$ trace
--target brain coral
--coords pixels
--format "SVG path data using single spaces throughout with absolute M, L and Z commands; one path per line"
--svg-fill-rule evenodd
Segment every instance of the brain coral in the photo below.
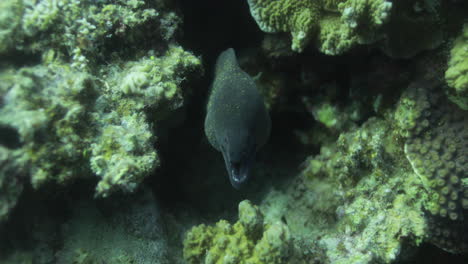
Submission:
M 356 44 L 372 42 L 376 40 L 375 32 L 387 19 L 392 6 L 391 2 L 383 0 L 362 1 L 352 0 L 291 0 L 283 1 L 261 0 L 248 0 L 250 11 L 262 31 L 273 33 L 274 32 L 290 32 L 292 37 L 292 50 L 301 52 L 311 40 L 318 42 L 316 44 L 320 51 L 332 55 L 341 54 Z
M 433 232 L 431 240 L 441 247 L 456 252 L 468 251 L 468 231 L 463 223 L 467 216 L 468 206 L 468 188 L 462 184 L 467 177 L 468 165 L 468 118 L 466 113 L 448 102 L 443 94 L 439 89 L 437 82 L 423 81 L 413 83 L 401 100 L 396 116 L 401 126 L 406 132 L 407 139 L 404 147 L 406 156 L 413 168 L 432 195 L 432 199 L 426 207 L 433 216 Z
M 463 109 L 468 110 L 468 24 L 465 24 L 462 32 L 459 36 L 455 41 L 452 49 L 450 59 L 448 63 L 448 68 L 445 74 L 445 78 L 448 84 L 451 89 L 449 89 L 450 99 L 459 105 Z
M 203 224 L 192 228 L 188 233 L 184 241 L 184 257 L 187 262 L 192 264 L 207 263 L 258 264 L 263 263 L 274 264 L 287 263 L 291 253 L 291 237 L 288 227 L 280 222 L 269 225 L 264 225 L 263 220 L 263 216 L 259 209 L 248 201 L 242 201 L 239 205 L 239 221 L 232 225 L 224 220 L 219 221 L 215 226 L 207 226 Z

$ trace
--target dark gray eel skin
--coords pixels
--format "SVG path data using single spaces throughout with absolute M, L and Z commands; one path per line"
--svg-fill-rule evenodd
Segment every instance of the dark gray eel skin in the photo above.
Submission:
M 262 96 L 257 89 L 253 79 L 239 67 L 234 50 L 230 48 L 221 53 L 217 60 L 215 70 L 215 75 L 207 105 L 207 112 L 204 125 L 205 133 L 210 143 L 214 148 L 222 153 L 232 186 L 238 190 L 249 177 L 250 171 L 255 161 L 256 152 L 266 143 L 269 137 L 271 128 L 271 121 Z

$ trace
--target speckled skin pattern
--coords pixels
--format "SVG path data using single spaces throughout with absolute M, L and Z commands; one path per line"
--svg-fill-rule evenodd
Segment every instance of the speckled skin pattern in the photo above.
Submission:
M 212 90 L 208 102 L 205 123 L 205 133 L 211 145 L 223 154 L 231 183 L 235 188 L 239 188 L 248 178 L 250 169 L 254 163 L 255 155 L 258 149 L 265 144 L 269 137 L 271 124 L 270 118 L 265 106 L 263 98 L 257 89 L 252 78 L 239 68 L 234 51 L 232 48 L 221 53 L 216 63 L 215 76 L 212 86 Z

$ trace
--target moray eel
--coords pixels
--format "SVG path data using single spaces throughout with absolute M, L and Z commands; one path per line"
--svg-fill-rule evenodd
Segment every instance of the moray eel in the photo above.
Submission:
M 234 50 L 230 48 L 220 54 L 217 60 L 215 68 L 215 74 L 207 106 L 207 112 L 204 125 L 205 133 L 209 142 L 214 148 L 222 153 L 231 184 L 234 188 L 239 189 L 249 177 L 250 172 L 255 160 L 256 153 L 267 141 L 269 137 L 271 126 L 271 121 L 262 96 L 257 89 L 253 79 L 239 67 Z

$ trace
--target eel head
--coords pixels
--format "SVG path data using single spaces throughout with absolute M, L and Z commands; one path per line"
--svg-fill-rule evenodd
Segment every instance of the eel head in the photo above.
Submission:
M 225 164 L 229 177 L 231 183 L 234 188 L 240 189 L 244 182 L 248 180 L 251 168 L 252 168 L 255 161 L 256 153 L 256 145 L 252 137 L 247 137 L 240 141 L 236 139 L 225 139 L 221 149 Z

